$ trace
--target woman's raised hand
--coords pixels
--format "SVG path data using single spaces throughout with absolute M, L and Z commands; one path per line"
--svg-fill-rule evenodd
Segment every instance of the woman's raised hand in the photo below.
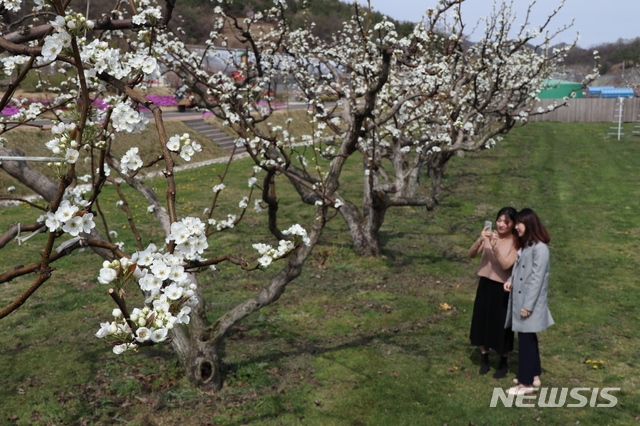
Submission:
M 509 281 L 508 281 L 504 283 L 503 286 L 505 292 L 510 292 L 511 290 L 512 283 Z
M 484 239 L 491 239 L 492 235 L 492 233 L 489 229 L 489 227 L 484 227 L 481 233 L 481 237 Z
M 491 231 L 490 242 L 493 248 L 495 248 L 497 247 L 498 239 L 498 235 L 497 231 L 493 231 L 492 233 Z

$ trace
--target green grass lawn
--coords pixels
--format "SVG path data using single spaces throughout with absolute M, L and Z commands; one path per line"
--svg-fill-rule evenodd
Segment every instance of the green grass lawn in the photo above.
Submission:
M 216 394 L 207 394 L 189 385 L 169 347 L 146 348 L 137 354 L 118 356 L 92 335 L 114 307 L 95 278 L 102 262 L 89 252 L 78 253 L 54 264 L 59 270 L 21 309 L 0 322 L 0 425 L 242 425 L 246 424 L 379 425 L 617 425 L 638 424 L 640 409 L 640 337 L 639 247 L 640 227 L 640 176 L 636 171 L 640 150 L 640 138 L 605 139 L 608 124 L 533 123 L 511 133 L 497 149 L 452 160 L 444 184 L 443 202 L 433 213 L 410 207 L 391 210 L 382 229 L 383 257 L 376 259 L 354 257 L 345 224 L 338 217 L 330 223 L 301 277 L 291 284 L 281 299 L 236 326 L 228 337 L 224 358 L 225 387 Z M 478 350 L 468 345 L 468 332 L 477 282 L 476 261 L 465 256 L 486 221 L 503 206 L 534 207 L 551 233 L 550 309 L 557 324 L 540 335 L 544 387 L 619 387 L 617 407 L 549 408 L 489 407 L 494 387 L 508 388 L 517 372 L 517 353 L 511 357 L 508 379 L 494 380 L 490 375 L 478 376 L 479 360 Z M 211 319 L 264 286 L 276 271 L 246 273 L 223 264 L 219 271 L 201 277 Z M 200 214 L 209 202 L 200 195 L 209 194 L 223 168 L 219 164 L 177 174 L 180 215 Z M 214 254 L 234 253 L 253 257 L 252 242 L 272 241 L 265 230 L 265 216 L 252 213 L 231 233 L 221 233 L 210 244 Z M 222 207 L 232 208 L 245 193 L 248 162 L 235 162 L 232 167 Z M 311 209 L 285 207 L 296 202 L 284 181 L 277 185 L 282 205 L 282 227 L 298 221 L 308 228 Z M 36 240 L 23 247 L 0 251 L 2 271 L 37 255 Z M 142 200 L 131 199 L 145 242 L 161 237 L 150 225 Z M 103 209 L 115 219 L 117 230 L 128 226 L 111 188 L 106 187 Z M 3 307 L 28 284 L 28 277 L 0 285 L 0 303 Z M 0 227 L 37 215 L 36 210 L 0 209 Z M 343 191 L 358 194 L 358 173 L 344 175 Z M 134 241 L 122 239 L 130 249 Z

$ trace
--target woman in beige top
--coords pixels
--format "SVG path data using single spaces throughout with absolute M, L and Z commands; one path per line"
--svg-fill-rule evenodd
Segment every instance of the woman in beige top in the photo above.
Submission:
M 482 253 L 482 257 L 478 274 L 480 278 L 475 300 L 470 333 L 471 344 L 480 347 L 481 353 L 481 360 L 479 374 L 484 375 L 490 370 L 488 349 L 492 348 L 501 356 L 499 364 L 493 378 L 504 378 L 507 373 L 507 360 L 508 352 L 512 350 L 514 337 L 512 330 L 504 327 L 509 297 L 509 293 L 504 291 L 503 284 L 511 276 L 511 270 L 517 255 L 517 239 L 514 234 L 515 216 L 517 212 L 513 207 L 505 207 L 499 211 L 496 217 L 496 223 L 497 231 L 491 232 L 486 226 L 477 241 L 473 244 L 469 251 L 469 257 L 474 258 Z

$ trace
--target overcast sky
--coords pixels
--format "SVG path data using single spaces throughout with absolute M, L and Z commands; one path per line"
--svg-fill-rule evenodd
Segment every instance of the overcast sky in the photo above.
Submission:
M 553 21 L 550 28 L 554 30 L 575 19 L 574 26 L 558 38 L 558 42 L 564 42 L 571 43 L 575 38 L 577 31 L 581 35 L 577 45 L 586 49 L 598 44 L 614 42 L 620 38 L 629 39 L 640 37 L 640 0 L 565 0 L 565 4 Z M 396 20 L 416 22 L 420 21 L 426 9 L 437 5 L 438 0 L 370 0 L 374 9 Z M 465 0 L 461 6 L 463 20 L 469 28 L 473 28 L 480 17 L 489 15 L 492 8 L 492 0 Z M 537 0 L 532 10 L 531 22 L 538 25 L 542 23 L 551 11 L 560 5 L 561 0 Z M 513 0 L 513 8 L 517 16 L 515 28 L 519 28 L 524 19 L 527 7 L 532 0 Z M 359 0 L 360 4 L 366 5 L 367 0 Z M 471 36 L 472 41 L 478 39 Z

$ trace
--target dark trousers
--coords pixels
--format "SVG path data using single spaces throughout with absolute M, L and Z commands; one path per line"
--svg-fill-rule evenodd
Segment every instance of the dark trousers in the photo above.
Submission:
M 534 376 L 541 376 L 541 365 L 537 335 L 534 333 L 518 333 L 519 347 L 519 362 L 518 379 L 519 383 L 526 385 L 532 385 Z

